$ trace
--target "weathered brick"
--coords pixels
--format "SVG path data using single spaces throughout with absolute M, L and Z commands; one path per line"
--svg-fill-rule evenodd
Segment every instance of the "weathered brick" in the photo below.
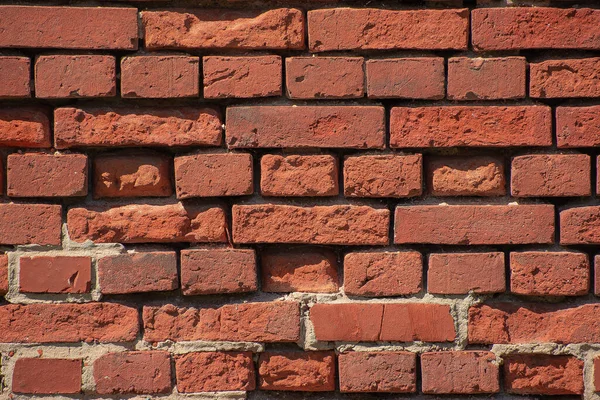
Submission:
M 365 60 L 361 57 L 288 57 L 286 61 L 286 85 L 288 97 L 292 99 L 348 98 L 359 98 L 364 96 L 364 72 L 363 65 Z
M 172 108 L 90 108 L 82 109 L 68 107 L 56 109 L 54 113 L 54 135 L 56 148 L 61 149 L 83 146 L 108 147 L 167 146 L 217 146 L 221 144 L 222 138 L 222 131 L 220 115 L 216 110 L 209 108 L 192 108 L 188 107 Z M 0 133 L 2 127 L 0 123 Z
M 428 352 L 421 355 L 422 385 L 423 394 L 472 394 L 495 393 L 500 392 L 499 375 L 499 366 L 495 363 L 496 358 L 493 353 L 485 351 L 446 351 L 442 352 Z
M 237 57 L 219 56 L 209 56 L 203 57 L 203 75 L 204 97 L 211 99 L 234 98 L 250 98 L 276 96 L 282 96 L 282 61 L 280 56 L 269 55 L 267 56 Z
M 143 310 L 144 340 L 152 342 L 169 340 L 176 341 L 205 340 L 226 341 L 292 342 L 298 341 L 300 337 L 300 311 L 298 302 L 282 301 L 274 302 L 233 304 L 224 305 L 218 308 L 178 308 L 174 305 L 154 306 L 145 306 Z
M 431 106 L 429 107 L 392 107 L 390 118 L 390 146 L 394 148 L 449 147 L 498 147 L 521 146 L 552 146 L 551 108 L 543 106 Z
M 536 98 L 565 98 L 600 97 L 600 77 L 597 72 L 600 68 L 600 58 L 589 58 L 585 59 L 559 60 L 551 60 L 530 64 L 530 96 Z M 598 12 L 598 20 L 600 23 L 600 12 Z
M 125 351 L 127 352 L 108 353 L 98 358 L 93 365 L 93 371 L 97 394 L 150 394 L 169 393 L 171 389 L 171 369 L 169 353 L 164 351 Z
M 186 393 L 219 391 L 255 390 L 255 370 L 251 352 L 194 352 L 176 357 L 176 364 L 177 388 L 180 393 Z
M 29 57 L 11 56 L 0 56 L 0 74 L 3 78 L 0 84 L 0 98 L 26 98 L 31 97 L 30 78 L 30 73 L 31 63 Z
M 339 304 L 315 304 L 310 310 L 310 318 L 313 325 L 316 339 L 322 341 L 391 341 L 410 342 L 414 341 L 437 342 L 447 342 L 454 341 L 456 333 L 449 306 L 445 305 L 420 303 L 341 303 Z
M 13 304 L 0 306 L 0 322 L 4 328 L 0 331 L 0 343 L 54 343 L 98 342 L 105 343 L 132 341 L 136 339 L 139 330 L 138 321 L 138 311 L 134 308 L 114 303 L 103 302 L 101 303 L 69 304 L 45 304 L 41 303 L 25 305 Z
M 584 295 L 589 292 L 590 280 L 590 268 L 588 255 L 584 253 L 564 252 L 511 252 L 510 257 L 511 283 L 511 291 L 516 294 L 542 296 L 546 295 L 553 296 L 571 296 Z
M 338 161 L 335 156 L 327 155 L 287 155 L 287 156 L 268 154 L 261 157 L 261 192 L 262 196 L 307 197 L 336 196 L 339 192 L 338 177 Z
M 448 60 L 448 98 L 454 100 L 481 100 L 514 99 L 524 98 L 526 94 L 526 72 L 527 63 L 525 57 L 481 58 L 455 57 Z
M 339 354 L 338 359 L 340 391 L 346 393 L 356 392 L 407 393 L 416 392 L 416 354 L 409 352 L 393 352 L 387 351 L 369 352 L 360 351 Z
M 121 97 L 126 98 L 168 98 L 197 97 L 199 93 L 199 57 L 168 55 L 158 56 L 141 56 L 125 57 L 121 59 Z
M 584 390 L 583 374 L 584 362 L 572 356 L 555 356 L 544 354 L 514 354 L 506 357 L 504 362 L 505 390 L 510 393 L 523 394 L 562 395 L 582 395 Z
M 61 209 L 61 205 L 33 204 L 0 204 L 0 244 L 9 245 L 27 244 L 50 245 L 59 245 L 61 242 L 61 228 L 62 222 Z
M 198 197 L 233 196 L 248 195 L 253 193 L 253 174 L 252 155 L 245 153 L 216 153 L 214 154 L 200 154 L 175 157 L 174 163 L 177 198 L 184 199 Z
M 141 16 L 146 48 L 151 49 L 180 49 L 184 50 L 199 49 L 242 49 L 251 50 L 280 49 L 299 50 L 305 48 L 304 37 L 304 17 L 301 10 L 287 8 L 282 8 L 265 11 L 248 10 L 242 11 L 200 9 L 190 12 L 164 11 L 142 11 Z
M 466 50 L 468 42 L 469 11 L 465 9 L 431 10 L 393 10 L 361 8 L 336 8 L 314 10 L 308 11 L 308 23 L 309 49 L 314 52 L 337 50 L 389 50 L 394 49 L 453 50 Z
M 39 358 L 20 358 L 15 363 L 12 378 L 12 392 L 16 393 L 39 394 L 77 394 L 81 392 L 82 378 L 82 359 L 61 359 Z
M 597 223 L 600 216 L 600 206 L 589 206 L 587 207 L 576 207 L 567 209 L 560 212 L 560 244 L 600 244 L 600 224 Z
M 229 148 L 355 148 L 359 149 L 370 148 L 385 148 L 385 121 L 384 108 L 379 106 L 302 106 L 298 107 L 290 106 L 248 106 L 244 107 L 227 107 L 227 143 Z
M 552 243 L 554 239 L 554 205 L 538 204 L 540 205 L 466 205 L 400 206 L 396 208 L 394 229 L 395 229 L 394 243 L 419 243 L 467 245 L 484 244 L 519 244 Z
M 503 159 L 489 156 L 474 156 L 472 157 L 429 157 L 426 163 L 428 187 L 431 194 L 435 196 L 500 196 L 506 194 L 506 186 Z
M 177 263 L 177 254 L 173 251 L 149 251 L 106 256 L 98 259 L 97 264 L 98 281 L 100 290 L 103 294 L 122 294 L 176 290 L 179 286 Z
M 567 8 L 531 7 L 503 7 L 501 8 L 481 8 L 472 10 L 471 16 L 472 42 L 475 50 L 510 50 L 533 49 L 600 49 L 600 33 L 597 28 L 600 24 L 600 10 Z
M 344 258 L 344 290 L 346 294 L 351 295 L 370 297 L 397 296 L 415 294 L 420 292 L 422 288 L 422 272 L 423 266 L 421 253 L 417 252 L 407 251 L 403 252 L 355 252 L 346 254 Z
M 9 282 L 8 259 L 8 255 L 3 253 L 0 257 L 0 296 L 3 296 L 7 294 L 9 289 Z
M 170 197 L 173 193 L 171 178 L 171 158 L 163 155 L 144 152 L 144 154 L 121 154 L 99 155 L 93 159 L 93 176 L 94 198 L 146 197 Z
M 422 157 L 419 153 L 415 155 L 376 155 L 354 156 L 347 157 L 344 161 L 344 193 L 346 197 L 391 197 L 398 198 L 419 196 L 422 192 Z
M 466 294 L 471 291 L 483 294 L 504 292 L 506 288 L 504 254 L 496 252 L 488 253 L 446 253 L 430 254 L 429 259 L 427 277 L 427 292 L 437 294 Z
M 257 290 L 256 256 L 254 250 L 248 249 L 213 249 L 190 249 L 181 251 L 181 285 L 183 295 L 219 294 L 252 292 Z
M 75 98 L 98 97 L 111 97 L 116 95 L 116 62 L 114 56 L 98 55 L 49 55 L 37 57 L 35 64 L 35 95 L 39 98 Z
M 70 239 L 79 242 L 90 240 L 97 243 L 150 243 L 173 242 L 226 242 L 226 226 L 224 210 L 219 207 L 185 206 L 179 202 L 175 204 L 159 205 L 136 204 L 120 206 L 98 206 L 86 208 L 72 208 L 68 211 L 67 220 Z
M 594 384 L 594 388 L 596 392 L 600 390 L 600 357 L 595 357 L 593 363 L 594 361 L 593 374 Z
M 556 114 L 557 147 L 562 148 L 585 147 L 593 147 L 600 146 L 600 106 L 591 106 L 589 107 L 556 107 Z
M 7 156 L 7 194 L 12 197 L 63 197 L 86 196 L 88 189 L 88 157 L 83 154 L 66 154 L 14 153 Z
M 515 197 L 548 197 L 587 196 L 591 195 L 591 157 L 585 154 L 535 154 L 513 157 L 511 168 L 511 194 Z
M 600 343 L 600 305 L 594 304 L 588 304 L 577 307 L 572 307 L 557 305 L 504 303 L 477 304 L 469 309 L 468 326 L 468 339 L 470 344 L 494 344 L 543 342 L 562 343 Z
M 335 353 L 331 351 L 317 351 L 295 352 L 271 352 L 261 353 L 258 361 L 259 383 L 259 389 L 264 390 L 303 391 L 313 392 L 335 391 Z
M 29 293 L 86 293 L 90 291 L 91 287 L 91 258 L 84 256 L 35 256 L 31 257 L 20 257 L 19 262 L 19 291 Z
M 367 90 L 369 98 L 402 98 L 435 100 L 444 98 L 445 92 L 445 76 L 444 59 L 440 57 L 420 57 L 414 58 L 374 59 L 368 60 L 366 64 Z
M 232 206 L 233 222 L 233 239 L 235 243 L 296 243 L 319 244 L 362 245 L 383 245 L 388 243 L 389 223 L 389 209 L 377 209 L 366 206 L 352 206 L 348 205 L 303 207 L 284 205 L 263 204 L 261 205 L 236 205 Z
M 338 288 L 337 258 L 335 253 L 327 250 L 302 247 L 295 250 L 288 249 L 284 250 L 262 252 L 261 257 L 261 270 L 262 280 L 261 291 L 266 292 L 305 292 L 328 293 L 336 292 Z
M 138 35 L 137 8 L 89 7 L 77 7 L 57 6 L 51 7 L 3 5 L 0 8 L 0 31 L 4 32 L 0 40 L 0 48 L 53 48 L 98 50 L 107 49 L 135 50 L 138 46 Z
M 50 139 L 50 124 L 46 112 L 41 109 L 31 108 L 2 108 L 0 111 L 0 147 L 17 147 L 40 148 L 48 148 L 51 146 Z

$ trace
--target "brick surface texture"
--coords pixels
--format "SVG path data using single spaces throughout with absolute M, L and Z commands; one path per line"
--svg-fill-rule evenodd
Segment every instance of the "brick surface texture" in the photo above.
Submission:
M 600 3 L 596 0 L 96 0 L 0 1 L 0 399 L 291 400 L 335 400 L 600 399 Z

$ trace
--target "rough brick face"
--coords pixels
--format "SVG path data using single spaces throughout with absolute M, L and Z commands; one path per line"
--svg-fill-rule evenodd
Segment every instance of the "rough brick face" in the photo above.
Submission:
M 364 96 L 364 59 L 360 57 L 292 57 L 286 59 L 286 85 L 288 98 L 294 99 L 352 98 L 359 98 Z
M 600 226 L 596 223 L 600 215 L 600 207 L 596 206 L 590 206 L 586 207 L 577 207 L 564 210 L 560 212 L 560 244 L 600 244 Z
M 16 361 L 12 377 L 12 391 L 16 393 L 39 394 L 77 394 L 81 392 L 82 378 L 82 361 L 78 359 L 25 358 L 21 358 Z
M 3 80 L 0 84 L 0 98 L 26 98 L 31 96 L 30 81 L 30 74 L 31 62 L 28 57 L 12 56 L 0 56 L 0 76 L 3 76 Z
M 33 204 L 0 204 L 0 243 L 7 245 L 29 244 L 48 245 L 59 245 L 61 241 L 61 205 Z
M 53 55 L 51 56 L 41 56 L 36 59 L 35 66 L 35 95 L 39 98 L 75 98 L 98 97 L 111 97 L 116 95 L 116 75 L 115 58 L 111 56 L 93 55 L 79 55 L 75 56 L 65 55 Z
M 376 352 L 362 352 L 353 352 L 343 353 L 338 356 L 338 360 L 340 387 L 340 392 L 351 393 L 358 392 L 405 393 L 416 392 L 416 354 L 408 352 L 392 352 L 388 351 Z
M 208 56 L 203 58 L 203 75 L 204 97 L 210 99 L 237 98 L 249 98 L 278 96 L 282 95 L 282 61 L 280 56 L 239 57 Z
M 472 157 L 428 157 L 426 167 L 427 185 L 431 194 L 435 196 L 500 196 L 506 193 L 505 183 L 504 164 L 501 158 L 482 156 Z
M 299 391 L 318 392 L 331 391 L 335 390 L 335 353 L 331 352 L 268 352 L 260 355 L 258 363 L 259 381 L 259 388 L 265 390 L 276 390 Z
M 444 59 L 438 57 L 418 58 L 378 59 L 371 59 L 366 62 L 367 92 L 369 98 L 399 98 L 435 100 L 444 98 L 445 92 L 445 82 Z
M 218 391 L 255 390 L 255 371 L 251 352 L 195 352 L 176 357 L 176 365 L 177 387 L 180 393 L 186 393 Z
M 556 123 L 557 145 L 560 148 L 591 147 L 600 145 L 600 106 L 593 106 L 589 107 L 556 107 Z
M 121 96 L 125 98 L 169 98 L 194 97 L 199 95 L 199 58 L 184 56 L 136 56 L 132 57 L 124 57 L 121 61 Z
M 309 197 L 334 196 L 338 194 L 338 160 L 332 155 L 291 155 L 287 156 L 275 155 L 266 155 L 261 158 L 261 192 L 262 196 Z
M 34 257 L 21 257 L 19 261 L 19 289 L 21 292 L 38 293 L 86 293 L 90 291 L 91 287 L 91 258 L 83 256 L 78 257 L 56 256 L 58 257 L 44 256 L 36 256 Z
M 438 294 L 466 294 L 471 291 L 483 294 L 504 292 L 506 288 L 505 276 L 504 253 L 491 252 L 489 253 L 440 253 L 430 254 L 427 275 L 427 292 Z
M 560 60 L 551 60 L 538 63 L 534 63 L 530 65 L 530 96 L 536 98 L 565 98 L 600 97 L 600 78 L 597 73 L 600 66 L 600 58 L 590 58 L 586 59 Z M 598 19 L 600 22 L 600 11 Z
M 7 294 L 9 289 L 9 281 L 8 260 L 8 256 L 5 254 L 0 255 L 0 296 L 3 296 Z
M 505 388 L 509 393 L 524 394 L 559 395 L 579 395 L 583 393 L 583 362 L 574 357 L 566 356 L 554 356 L 542 354 L 515 354 L 508 357 L 504 363 Z
M 47 113 L 41 109 L 33 108 L 2 108 L 0 111 L 0 147 L 7 147 L 46 148 L 50 148 L 50 125 Z
M 80 154 L 54 154 L 27 153 L 23 154 L 10 154 L 7 159 L 7 194 L 12 197 L 63 197 L 86 196 L 88 189 L 88 160 L 86 155 Z

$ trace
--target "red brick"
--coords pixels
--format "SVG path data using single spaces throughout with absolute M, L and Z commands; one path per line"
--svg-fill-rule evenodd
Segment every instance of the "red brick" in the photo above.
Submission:
M 530 96 L 534 98 L 573 98 L 600 97 L 600 78 L 597 73 L 600 68 L 600 58 L 589 58 L 585 59 L 559 60 L 551 60 L 530 64 Z M 598 12 L 599 20 L 600 23 L 600 12 Z
M 490 303 L 475 305 L 469 309 L 468 326 L 468 340 L 470 344 L 494 344 L 547 342 L 556 343 L 600 343 L 600 304 L 589 304 L 577 307 L 569 307 L 551 304 Z
M 159 49 L 243 49 L 250 50 L 283 49 L 298 50 L 305 48 L 304 37 L 304 17 L 301 10 L 287 8 L 282 8 L 265 11 L 246 10 L 242 11 L 197 9 L 191 12 L 161 11 L 143 11 L 141 16 L 146 48 L 154 50 Z
M 588 255 L 584 253 L 562 252 L 511 252 L 510 257 L 511 281 L 511 291 L 516 294 L 540 296 L 571 296 L 584 295 L 588 293 L 590 284 L 590 268 Z
M 392 352 L 388 351 L 374 352 L 360 352 L 342 353 L 338 356 L 340 391 L 346 393 L 356 392 L 407 393 L 416 392 L 416 354 L 408 352 Z
M 0 296 L 3 296 L 7 294 L 9 289 L 9 282 L 8 259 L 8 255 L 3 253 L 0 257 Z
M 402 243 L 452 244 L 459 245 L 492 244 L 519 244 L 552 243 L 554 239 L 554 205 L 538 204 L 540 205 L 468 205 L 400 206 L 396 208 L 394 228 L 395 232 L 394 243 Z
M 179 285 L 177 266 L 177 254 L 173 251 L 151 251 L 147 252 L 128 253 L 108 256 L 98 259 L 97 264 L 98 281 L 100 290 L 103 294 L 123 294 L 162 291 L 169 291 L 177 289 Z
M 44 111 L 40 109 L 30 108 L 2 108 L 0 111 L 0 147 L 17 147 L 40 148 L 48 148 L 51 146 L 50 137 L 50 125 L 48 117 Z
M 331 351 L 317 351 L 297 352 L 271 352 L 261 353 L 258 361 L 259 377 L 259 389 L 264 390 L 301 391 L 317 392 L 335 391 L 335 353 Z
M 415 341 L 438 342 L 450 342 L 455 340 L 455 329 L 449 306 L 436 304 L 414 303 L 341 303 L 337 304 L 315 304 L 310 310 L 310 318 L 314 328 L 316 339 L 322 341 L 365 341 L 369 342 L 380 341 L 391 341 L 410 342 Z
M 0 74 L 3 78 L 0 84 L 0 98 L 26 98 L 31 97 L 30 80 L 30 73 L 31 63 L 29 57 L 9 56 L 0 56 Z
M 422 289 L 422 271 L 423 267 L 422 258 L 420 252 L 360 252 L 348 253 L 344 258 L 344 290 L 347 295 L 375 297 L 409 295 L 419 293 Z
M 0 48 L 53 48 L 98 50 L 107 49 L 136 50 L 138 46 L 137 8 L 89 7 L 70 7 L 62 6 L 48 7 L 5 5 L 0 7 L 0 31 L 4 32 L 0 40 Z
M 25 305 L 12 304 L 0 306 L 0 322 L 3 328 L 0 332 L 0 343 L 54 343 L 98 342 L 105 343 L 132 341 L 136 339 L 139 330 L 138 321 L 138 311 L 134 308 L 114 303 L 103 302 L 103 303 L 69 304 L 45 304 L 41 303 Z
M 222 130 L 219 112 L 210 108 L 192 108 L 188 107 L 172 108 L 92 108 L 80 109 L 67 107 L 56 109 L 54 115 L 55 124 L 54 131 L 56 148 L 62 149 L 83 146 L 107 147 L 172 146 L 217 146 L 221 144 L 222 138 Z
M 105 354 L 97 359 L 93 365 L 94 380 L 96 385 L 96 393 L 101 394 L 154 394 L 171 392 L 171 366 L 169 353 L 164 351 L 130 351 Z
M 81 392 L 82 378 L 82 359 L 77 359 L 20 358 L 15 363 L 12 378 L 12 392 L 16 393 L 39 394 L 77 394 Z
M 197 97 L 199 93 L 199 57 L 164 55 L 158 56 L 141 56 L 125 57 L 121 59 L 121 97 L 126 98 L 166 98 Z
M 19 264 L 19 291 L 27 293 L 88 293 L 91 288 L 91 258 L 82 256 L 78 257 L 62 256 L 34 256 L 32 257 L 20 257 Z
M 261 257 L 261 270 L 262 280 L 261 291 L 266 292 L 305 292 L 328 293 L 338 292 L 338 284 L 337 259 L 336 254 L 328 250 L 303 247 L 295 250 L 288 249 L 284 250 L 262 252 Z
M 472 30 L 472 40 L 475 50 L 510 50 L 533 49 L 600 49 L 600 33 L 597 28 L 600 24 L 600 10 L 566 8 L 564 9 L 544 7 L 503 7 L 501 8 L 482 8 L 472 10 L 471 20 Z
M 501 158 L 486 156 L 474 156 L 470 157 L 428 157 L 426 164 L 428 185 L 430 193 L 435 196 L 500 196 L 506 194 L 506 185 L 504 171 L 504 163 Z
M 170 197 L 173 193 L 171 178 L 171 158 L 159 154 L 153 155 L 146 152 L 142 154 L 100 155 L 93 159 L 93 174 L 94 198 L 145 197 Z
M 173 305 L 155 306 L 145 306 L 143 310 L 144 340 L 154 342 L 169 340 L 176 341 L 206 340 L 223 341 L 294 342 L 298 341 L 300 337 L 300 312 L 298 303 L 289 301 L 276 301 L 272 302 L 233 304 L 224 305 L 218 308 L 179 308 Z
M 257 290 L 256 256 L 253 249 L 208 249 L 193 249 L 181 251 L 181 285 L 183 295 L 190 295 L 219 294 L 252 292 Z
M 51 55 L 47 56 L 39 56 L 35 63 L 35 94 L 37 98 L 75 98 L 98 97 L 111 97 L 116 95 L 116 62 L 114 56 L 96 55 Z
M 34 244 L 43 245 L 59 245 L 61 241 L 62 218 L 60 205 L 34 204 L 0 204 L 0 243 L 4 245 Z
M 390 118 L 390 147 L 410 148 L 429 147 L 498 147 L 521 146 L 552 146 L 552 136 L 551 109 L 546 106 L 447 106 L 437 107 L 392 107 Z
M 236 196 L 253 194 L 253 174 L 252 155 L 245 153 L 217 153 L 215 154 L 200 154 L 175 157 L 175 181 L 178 200 L 197 197 Z
M 236 205 L 232 206 L 233 222 L 233 242 L 238 243 L 294 243 L 317 244 L 362 245 L 384 245 L 388 243 L 389 223 L 389 209 L 377 209 L 366 206 L 353 206 L 349 205 L 329 206 L 300 207 L 288 205 L 260 204 L 258 205 Z
M 600 357 L 595 357 L 593 363 L 594 361 L 593 374 L 594 384 L 594 388 L 596 392 L 600 391 Z
M 526 97 L 526 69 L 527 63 L 525 57 L 481 58 L 455 57 L 448 60 L 448 98 L 454 100 L 484 100 L 507 99 L 517 99 Z
M 349 98 L 360 98 L 364 96 L 364 59 L 360 57 L 288 57 L 286 61 L 286 84 L 288 97 L 292 99 Z
M 562 148 L 585 147 L 593 147 L 600 146 L 600 106 L 592 106 L 590 107 L 557 107 L 556 114 L 557 147 Z
M 86 196 L 88 188 L 88 157 L 83 154 L 51 154 L 29 153 L 22 154 L 17 153 L 8 155 L 7 162 L 7 194 L 12 197 L 63 197 Z
M 560 212 L 560 244 L 600 244 L 600 225 L 597 224 L 600 217 L 600 206 L 589 206 L 587 207 L 577 207 L 564 210 Z
M 431 10 L 397 10 L 348 8 L 310 10 L 308 13 L 308 25 L 309 47 L 312 52 L 339 50 L 389 50 L 393 49 L 466 50 L 468 42 L 469 13 L 467 9 Z
M 251 352 L 194 352 L 176 357 L 177 390 L 181 393 L 220 391 L 255 390 L 255 370 Z
M 216 56 L 209 56 L 203 57 L 203 73 L 204 97 L 212 99 L 231 98 L 253 98 L 258 97 L 281 96 L 282 92 L 282 61 L 280 56 L 270 55 L 268 56 L 238 57 Z
M 422 385 L 423 394 L 472 394 L 495 393 L 500 392 L 499 377 L 499 368 L 494 354 L 486 351 L 446 351 L 442 352 L 428 352 L 421 355 Z
M 224 210 L 219 207 L 185 206 L 179 202 L 175 204 L 158 205 L 136 204 L 112 207 L 106 206 L 98 206 L 87 208 L 72 208 L 68 211 L 67 220 L 70 239 L 80 243 L 90 239 L 96 243 L 150 243 L 173 242 L 226 242 L 226 224 Z
M 344 193 L 346 197 L 391 197 L 398 198 L 419 196 L 422 192 L 422 157 L 419 153 L 415 155 L 381 155 L 349 156 L 344 161 Z
M 586 196 L 591 195 L 591 161 L 590 156 L 583 154 L 536 154 L 515 157 L 512 159 L 511 174 L 511 194 L 515 197 L 545 197 Z
M 319 197 L 324 196 L 335 196 L 339 193 L 338 176 L 338 161 L 335 156 L 327 155 L 291 155 L 287 156 L 268 154 L 261 157 L 261 192 L 263 196 Z
M 440 57 L 421 57 L 415 58 L 375 59 L 368 60 L 366 64 L 368 98 L 403 98 L 426 99 L 432 100 L 445 98 L 445 76 L 444 59 Z
M 471 292 L 483 294 L 504 292 L 506 288 L 504 254 L 497 252 L 487 253 L 448 253 L 430 254 L 427 274 L 427 292 L 435 294 L 466 294 Z
M 376 106 L 245 106 L 245 107 L 227 107 L 227 143 L 229 148 L 355 148 L 359 149 L 370 148 L 385 148 L 385 111 L 383 107 Z
M 555 356 L 543 354 L 514 354 L 505 358 L 504 364 L 505 390 L 510 393 L 523 394 L 562 395 L 581 395 L 584 391 L 583 373 L 584 363 L 576 358 L 569 356 Z

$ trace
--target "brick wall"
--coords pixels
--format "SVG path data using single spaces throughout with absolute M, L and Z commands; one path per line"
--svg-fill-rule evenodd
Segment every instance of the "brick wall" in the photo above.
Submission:
M 597 200 L 600 135 L 600 10 L 596 2 L 487 0 L 390 1 L 241 1 L 135 0 L 55 2 L 0 2 L 0 148 L 2 200 L 0 204 L 0 344 L 2 399 L 244 399 L 434 399 L 450 393 L 457 400 L 480 394 L 485 398 L 600 398 L 600 273 L 600 205 Z

